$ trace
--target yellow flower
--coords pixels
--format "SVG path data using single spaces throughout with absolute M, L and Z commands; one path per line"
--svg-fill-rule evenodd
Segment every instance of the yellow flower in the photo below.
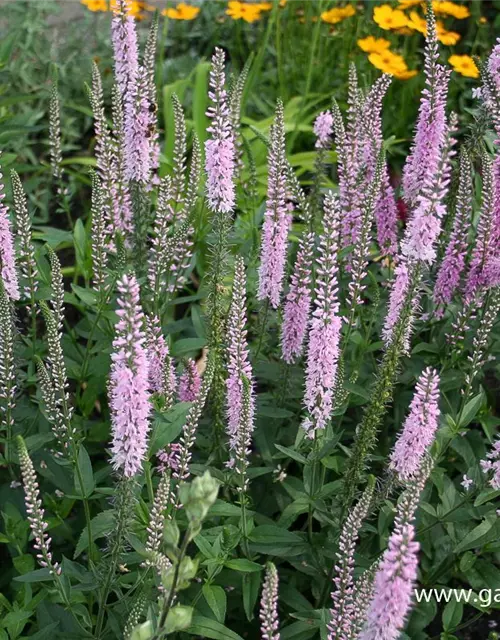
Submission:
M 398 8 L 404 10 L 405 10 L 412 7 L 417 6 L 422 4 L 423 0 L 399 0 L 399 3 Z
M 352 5 L 348 5 L 344 7 L 336 7 L 322 13 L 320 18 L 325 22 L 331 24 L 336 24 L 351 16 L 355 15 L 356 11 Z
M 81 3 L 86 6 L 89 10 L 93 12 L 104 11 L 108 11 L 108 5 L 107 0 L 81 0 Z
M 460 74 L 467 77 L 475 78 L 479 77 L 479 70 L 476 65 L 474 61 L 470 56 L 466 55 L 451 55 L 448 61 L 455 71 Z
M 394 76 L 398 79 L 402 80 L 406 80 L 410 79 L 418 74 L 419 73 L 415 70 L 407 70 L 399 72 L 394 72 Z
M 374 38 L 373 36 L 369 36 L 361 40 L 360 38 L 357 42 L 358 46 L 364 51 L 368 53 L 381 53 L 386 50 L 390 48 L 390 42 L 383 38 Z
M 261 18 L 261 9 L 255 4 L 248 4 L 244 2 L 236 1 L 228 1 L 228 8 L 225 13 L 235 20 L 242 19 L 251 24 Z
M 178 20 L 192 20 L 196 18 L 200 11 L 200 7 L 196 7 L 183 3 L 178 3 L 175 8 L 168 8 L 163 10 L 162 14 L 171 19 Z
M 457 19 L 464 19 L 470 16 L 470 11 L 467 7 L 463 5 L 459 5 L 453 2 L 445 0 L 435 0 L 433 3 L 433 9 L 437 15 L 446 15 L 451 16 Z
M 255 6 L 257 7 L 262 11 L 268 11 L 272 10 L 273 4 L 270 2 L 264 2 L 260 3 L 255 3 L 254 7 Z
M 426 35 L 426 20 L 421 17 L 416 11 L 411 11 L 409 20 L 407 26 L 411 29 L 419 32 Z
M 437 38 L 442 44 L 449 46 L 453 46 L 458 43 L 461 37 L 458 33 L 451 31 L 447 31 L 442 22 L 437 20 L 436 24 Z
M 371 53 L 368 57 L 370 62 L 377 68 L 387 74 L 392 75 L 399 79 L 404 80 L 408 79 L 416 75 L 416 71 L 408 70 L 406 63 L 403 57 L 388 50 L 377 53 Z
M 488 21 L 486 17 L 482 16 L 479 19 L 479 23 L 482 24 L 486 24 Z
M 389 5 L 380 5 L 382 6 L 375 7 L 373 15 L 375 21 L 382 29 L 386 30 L 402 28 L 406 26 L 408 22 L 407 16 L 400 9 L 394 9 Z

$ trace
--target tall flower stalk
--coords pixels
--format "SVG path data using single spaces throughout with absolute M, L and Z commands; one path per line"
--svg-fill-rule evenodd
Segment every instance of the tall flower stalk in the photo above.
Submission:
M 328 624 L 328 640 L 350 640 L 352 636 L 352 623 L 355 612 L 355 605 L 353 597 L 355 592 L 353 573 L 354 569 L 354 553 L 362 524 L 368 513 L 372 501 L 375 485 L 373 477 L 357 504 L 350 512 L 342 529 L 339 542 L 339 549 L 337 553 L 336 576 L 334 580 L 334 590 L 332 594 L 332 607 L 330 611 L 330 620 Z
M 240 490 L 245 493 L 247 485 L 246 470 L 248 466 L 248 458 L 254 426 L 255 402 L 254 398 L 252 369 L 249 358 L 246 325 L 246 281 L 244 264 L 242 257 L 236 257 L 231 305 L 229 312 L 227 333 L 228 337 L 227 358 L 228 378 L 226 382 L 227 390 L 227 431 L 229 438 L 230 466 L 235 468 L 239 475 L 241 483 Z
M 329 421 L 333 406 L 335 383 L 339 353 L 339 344 L 342 321 L 339 315 L 338 284 L 338 255 L 340 224 L 340 212 L 338 199 L 330 192 L 325 198 L 324 209 L 324 227 L 320 242 L 314 305 L 309 331 L 309 341 L 307 354 L 306 375 L 304 402 L 307 412 L 307 416 L 302 425 L 311 439 L 316 431 L 324 429 Z
M 11 449 L 14 423 L 13 410 L 15 406 L 16 394 L 16 370 L 14 356 L 14 337 L 13 314 L 11 306 L 11 302 L 1 278 L 0 279 L 0 424 L 5 433 L 5 458 L 8 463 L 12 462 Z
M 285 270 L 289 229 L 291 221 L 286 201 L 287 169 L 285 154 L 285 137 L 283 103 L 278 101 L 274 123 L 271 127 L 268 156 L 268 184 L 266 206 L 262 236 L 261 257 L 259 271 L 258 299 L 268 301 L 275 310 L 279 306 Z
M 266 565 L 266 570 L 264 584 L 261 597 L 259 618 L 261 622 L 261 636 L 263 640 L 280 640 L 278 609 L 278 595 L 279 579 L 277 570 L 274 564 L 270 562 Z
M 11 226 L 8 207 L 3 201 L 5 199 L 4 186 L 2 182 L 2 174 L 0 168 L 0 273 L 5 292 L 11 300 L 18 300 L 20 295 L 14 244 L 14 239 Z
M 434 440 L 438 426 L 439 412 L 438 404 L 439 396 L 439 376 L 435 370 L 428 368 L 421 375 L 418 380 L 409 413 L 407 417 L 390 458 L 390 468 L 394 470 L 400 479 L 408 480 L 416 476 L 421 466 L 423 457 L 425 456 Z
M 190 402 L 194 401 L 201 388 L 201 377 L 198 371 L 196 363 L 193 359 L 188 359 L 185 365 L 184 371 L 179 380 L 179 400 L 182 402 Z
M 38 271 L 35 258 L 35 252 L 32 237 L 32 225 L 30 216 L 28 210 L 27 199 L 19 176 L 15 170 L 11 170 L 11 177 L 14 205 L 15 219 L 19 241 L 18 262 L 21 276 L 23 280 L 23 297 L 31 301 L 32 313 L 32 328 L 33 336 L 36 336 L 35 301 L 35 295 L 38 288 L 37 275 L 38 277 Z
M 461 277 L 465 267 L 468 244 L 468 233 L 472 212 L 472 167 L 470 159 L 466 152 L 462 152 L 460 160 L 460 171 L 459 186 L 456 204 L 456 211 L 450 238 L 446 248 L 445 254 L 437 275 L 433 296 L 434 302 L 438 308 L 437 315 L 442 316 L 445 307 L 452 299 L 453 295 L 459 286 Z
M 210 137 L 205 144 L 207 184 L 207 203 L 212 214 L 214 239 L 210 247 L 210 259 L 208 277 L 207 315 L 209 324 L 209 333 L 208 346 L 212 353 L 214 369 L 213 376 L 212 402 L 214 413 L 214 427 L 217 445 L 224 428 L 224 382 L 222 346 L 224 342 L 224 317 L 227 311 L 225 296 L 224 278 L 227 270 L 228 248 L 228 237 L 232 222 L 232 215 L 235 205 L 235 188 L 234 184 L 235 162 L 235 149 L 230 110 L 225 85 L 225 56 L 223 51 L 217 48 L 213 56 L 210 74 L 209 93 L 211 104 L 207 113 L 212 122 L 208 130 Z
M 118 285 L 118 312 L 119 321 L 116 326 L 113 344 L 112 364 L 110 376 L 109 394 L 112 428 L 112 463 L 115 470 L 119 470 L 124 476 L 129 478 L 138 474 L 141 470 L 146 451 L 149 430 L 150 398 L 149 389 L 149 372 L 144 324 L 144 316 L 139 301 L 139 284 L 134 276 L 123 276 Z

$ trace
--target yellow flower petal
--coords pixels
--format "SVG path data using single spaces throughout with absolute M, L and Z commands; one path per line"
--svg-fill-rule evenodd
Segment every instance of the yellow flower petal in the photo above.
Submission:
M 453 67 L 454 71 L 466 77 L 476 78 L 479 77 L 479 70 L 474 60 L 470 56 L 466 55 L 452 55 L 448 60 L 449 64 Z
M 355 15 L 356 11 L 352 5 L 348 5 L 344 7 L 335 7 L 321 14 L 321 19 L 325 22 L 329 24 L 336 24 L 351 16 Z
M 373 16 L 375 21 L 381 28 L 385 30 L 398 29 L 407 26 L 408 20 L 407 16 L 400 9 L 394 9 L 389 5 L 382 5 L 374 8 Z
M 376 38 L 372 36 L 367 36 L 366 38 L 357 40 L 357 45 L 364 51 L 368 53 L 380 53 L 390 48 L 390 42 L 383 38 Z
M 444 15 L 451 16 L 457 19 L 464 19 L 470 17 L 470 10 L 466 6 L 457 4 L 453 2 L 445 0 L 446 1 L 436 0 L 433 2 L 433 6 L 434 12 L 438 15 Z
M 200 11 L 200 7 L 195 7 L 184 3 L 180 3 L 174 8 L 168 8 L 163 10 L 162 14 L 171 19 L 178 20 L 192 20 L 196 18 Z
M 261 9 L 255 4 L 251 4 L 234 0 L 228 1 L 228 7 L 225 13 L 235 20 L 242 19 L 249 23 L 259 20 L 261 16 Z

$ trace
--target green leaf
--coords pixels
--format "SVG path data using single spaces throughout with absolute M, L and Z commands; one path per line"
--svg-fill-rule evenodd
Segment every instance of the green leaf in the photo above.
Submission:
M 226 593 L 222 587 L 215 585 L 203 584 L 202 591 L 207 603 L 214 614 L 217 621 L 223 624 L 225 619 L 227 600 Z
M 302 538 L 296 534 L 287 530 L 274 525 L 262 525 L 253 529 L 249 535 L 249 539 L 255 551 L 262 553 L 284 557 L 301 554 L 306 546 Z
M 217 621 L 197 614 L 193 616 L 191 626 L 184 632 L 194 635 L 212 639 L 215 640 L 242 640 L 241 636 L 232 631 Z
M 306 458 L 301 454 L 291 448 L 280 445 L 275 443 L 275 447 L 280 451 L 290 458 L 299 462 L 303 464 L 307 464 L 308 462 Z
M 25 574 L 14 578 L 17 582 L 30 583 L 49 581 L 51 581 L 54 579 L 50 572 L 50 570 L 47 566 L 47 568 L 38 569 Z
M 249 621 L 253 620 L 255 607 L 259 593 L 261 584 L 261 577 L 259 573 L 255 572 L 256 573 L 245 573 L 242 577 L 242 587 L 243 603 L 246 616 Z
M 224 566 L 230 569 L 240 572 L 249 573 L 262 571 L 263 567 L 259 564 L 246 559 L 232 559 L 225 562 Z
M 175 342 L 172 348 L 172 355 L 177 357 L 195 353 L 199 352 L 202 348 L 206 346 L 206 340 L 203 338 L 184 338 L 186 339 L 181 339 Z
M 474 507 L 482 506 L 481 505 L 497 498 L 500 494 L 500 490 L 496 489 L 490 489 L 486 489 L 480 492 L 476 498 L 474 503 Z
M 80 445 L 78 453 L 78 467 L 82 477 L 81 478 L 82 485 L 80 484 L 80 480 L 76 468 L 74 477 L 76 494 L 86 498 L 90 497 L 93 491 L 95 486 L 91 461 L 89 456 L 84 446 Z
M 265 417 L 281 419 L 289 418 L 295 415 L 291 412 L 282 408 L 270 405 L 258 405 L 257 414 L 258 416 Z
M 480 540 L 492 529 L 497 519 L 496 514 L 490 514 L 477 526 L 465 536 L 455 549 L 455 553 L 458 553 L 481 546 Z
M 484 395 L 482 391 L 471 399 L 465 406 L 460 418 L 460 421 L 457 426 L 459 429 L 465 427 L 471 423 L 478 413 L 484 401 Z
M 153 429 L 150 446 L 150 456 L 155 454 L 177 438 L 181 432 L 186 420 L 187 414 L 193 403 L 177 403 L 171 410 L 164 414 L 156 414 L 157 418 L 153 424 Z
M 115 523 L 114 514 L 114 510 L 111 509 L 100 513 L 92 519 L 91 523 L 92 537 L 93 541 L 110 533 Z M 83 551 L 87 549 L 89 545 L 89 541 L 87 528 L 84 528 L 76 546 L 74 554 L 74 559 L 76 559 Z
M 456 599 L 452 598 L 447 604 L 444 609 L 442 616 L 443 626 L 445 631 L 453 631 L 460 623 L 462 618 L 463 612 L 463 602 Z

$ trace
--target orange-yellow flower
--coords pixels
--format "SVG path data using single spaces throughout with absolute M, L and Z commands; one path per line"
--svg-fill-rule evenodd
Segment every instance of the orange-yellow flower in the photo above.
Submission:
M 399 0 L 399 3 L 398 8 L 404 10 L 405 10 L 412 7 L 417 6 L 422 4 L 423 0 Z
M 411 11 L 409 19 L 407 26 L 411 29 L 420 33 L 426 35 L 426 20 L 421 17 L 416 11 Z
M 451 55 L 448 61 L 455 71 L 460 74 L 467 77 L 475 78 L 479 77 L 479 70 L 474 60 L 470 56 L 466 55 Z
M 225 13 L 235 20 L 242 19 L 249 23 L 252 23 L 260 19 L 261 15 L 261 9 L 255 4 L 251 4 L 234 0 L 228 1 L 228 7 Z
M 368 53 L 381 53 L 386 50 L 390 48 L 390 42 L 383 38 L 374 38 L 372 35 L 357 41 L 358 46 L 364 51 Z
M 171 19 L 178 20 L 192 20 L 196 18 L 200 11 L 200 7 L 196 7 L 183 3 L 178 3 L 175 8 L 168 8 L 163 10 L 162 14 Z
M 449 46 L 453 46 L 458 43 L 461 37 L 459 33 L 447 30 L 441 21 L 437 21 L 436 23 L 437 39 L 443 44 Z
M 107 0 L 81 0 L 81 3 L 87 7 L 91 12 L 107 11 L 108 7 Z
M 382 5 L 374 8 L 374 12 L 373 14 L 374 20 L 381 28 L 385 30 L 398 29 L 406 26 L 408 22 L 407 16 L 400 9 L 394 9 L 389 5 Z
M 259 8 L 262 11 L 269 11 L 272 9 L 273 5 L 271 2 L 263 2 L 261 3 L 255 3 L 255 6 Z
M 389 49 L 378 53 L 371 53 L 368 58 L 371 63 L 377 68 L 387 74 L 395 76 L 397 78 L 404 80 L 413 77 L 418 72 L 409 70 L 404 59 L 401 55 L 393 53 Z
M 438 15 L 444 15 L 451 16 L 457 19 L 464 19 L 470 16 L 470 10 L 466 6 L 457 4 L 453 2 L 446 0 L 434 0 L 433 5 L 434 12 Z
M 329 10 L 322 13 L 320 18 L 325 22 L 331 24 L 336 24 L 351 16 L 355 15 L 356 11 L 352 5 L 348 5 L 344 7 L 335 7 Z

